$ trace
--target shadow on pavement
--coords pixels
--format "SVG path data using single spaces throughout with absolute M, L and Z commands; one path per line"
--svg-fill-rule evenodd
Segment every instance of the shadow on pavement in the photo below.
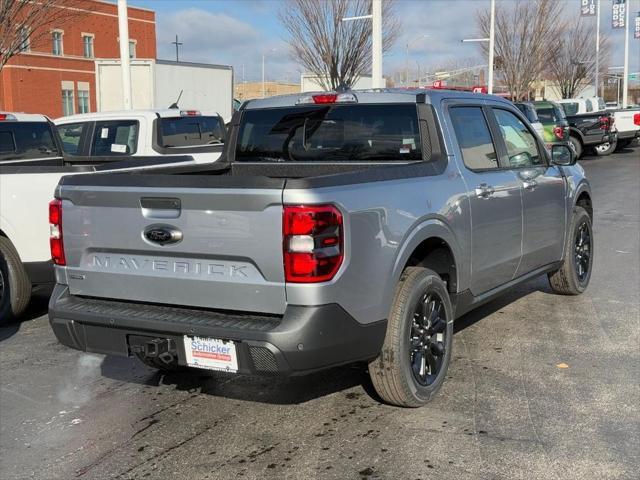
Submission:
M 50 290 L 45 290 L 47 291 L 35 292 L 27 309 L 20 319 L 16 321 L 0 327 L 0 342 L 12 337 L 14 335 L 19 331 L 23 323 L 37 318 L 47 313 L 48 302 L 50 294 Z
M 372 396 L 376 395 L 371 384 L 367 373 L 366 364 L 360 363 L 335 368 L 302 376 L 290 377 L 266 377 L 230 374 L 193 369 L 169 373 L 161 373 L 144 366 L 137 359 L 107 356 L 102 363 L 101 369 L 104 376 L 118 381 L 149 386 L 173 386 L 176 390 L 198 393 L 231 399 L 281 405 L 298 404 L 355 387 L 360 385 Z
M 145 366 L 137 359 L 107 356 L 102 363 L 101 369 L 104 376 L 119 381 L 147 386 L 173 386 L 176 390 L 193 392 L 237 400 L 247 400 L 262 403 L 287 405 L 298 404 L 355 387 L 360 386 L 374 399 L 379 400 L 369 378 L 366 364 L 362 362 L 296 377 L 268 377 L 237 375 L 193 369 L 169 373 L 161 373 Z M 484 305 L 456 320 L 454 332 L 458 332 L 470 326 L 519 299 L 537 291 L 551 293 L 546 277 L 540 277 L 525 284 Z
M 454 333 L 457 333 L 471 326 L 486 317 L 502 309 L 508 305 L 526 296 L 538 291 L 550 294 L 553 294 L 548 282 L 546 275 L 531 280 L 508 291 L 499 297 L 485 304 L 480 306 L 468 313 L 457 319 L 454 324 Z

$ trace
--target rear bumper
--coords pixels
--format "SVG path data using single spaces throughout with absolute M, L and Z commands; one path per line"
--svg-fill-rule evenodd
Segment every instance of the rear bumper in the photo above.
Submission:
M 49 320 L 55 335 L 62 344 L 78 350 L 120 356 L 133 356 L 132 348 L 143 337 L 173 340 L 177 348 L 177 357 L 180 364 L 185 365 L 184 335 L 209 337 L 236 342 L 239 373 L 266 375 L 294 375 L 376 357 L 380 351 L 386 331 L 386 319 L 365 325 L 357 322 L 337 304 L 310 307 L 288 306 L 283 316 L 250 314 L 180 308 L 70 296 L 66 285 L 56 285 L 49 306 Z

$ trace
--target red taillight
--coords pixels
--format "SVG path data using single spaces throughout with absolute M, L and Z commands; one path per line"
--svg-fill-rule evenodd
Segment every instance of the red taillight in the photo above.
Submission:
M 196 110 L 184 110 L 180 111 L 180 113 L 181 116 L 199 116 L 201 115 L 200 111 Z
M 313 95 L 312 97 L 315 104 L 321 104 L 336 103 L 338 96 L 337 94 L 322 94 L 318 95 Z
M 299 283 L 312 283 L 328 281 L 334 277 L 343 262 L 343 216 L 335 206 L 329 205 L 295 206 L 285 205 L 283 211 L 283 245 L 285 276 L 286 282 Z
M 58 199 L 54 199 L 49 205 L 50 240 L 50 244 L 51 254 L 54 264 L 64 266 L 66 265 L 66 261 L 64 252 L 62 222 L 62 201 Z
M 611 117 L 605 116 L 600 116 L 599 119 L 600 125 L 600 129 L 604 130 L 608 130 L 613 126 L 613 122 Z
M 633 117 L 633 121 L 635 125 L 640 126 L 640 113 L 635 113 Z
M 561 126 L 555 126 L 553 130 L 554 135 L 558 140 L 562 140 L 564 139 L 564 135 L 565 129 Z

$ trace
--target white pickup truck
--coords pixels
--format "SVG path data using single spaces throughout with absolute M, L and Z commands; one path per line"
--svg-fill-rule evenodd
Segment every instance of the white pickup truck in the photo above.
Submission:
M 208 163 L 218 158 L 222 152 L 226 131 L 224 119 L 215 112 L 202 112 L 192 109 L 166 109 L 162 110 L 138 110 L 105 112 L 81 114 L 64 117 L 54 120 L 61 138 L 65 155 L 84 156 L 129 156 L 134 157 L 143 156 L 192 155 L 196 163 Z
M 0 112 L 0 324 L 13 320 L 21 314 L 29 303 L 33 289 L 52 284 L 54 280 L 49 243 L 49 224 L 46 206 L 53 197 L 55 188 L 61 177 L 66 175 L 110 171 L 164 170 L 197 163 L 204 165 L 212 163 L 219 158 L 222 146 L 216 141 L 208 140 L 216 150 L 211 152 L 204 148 L 192 153 L 201 146 L 200 137 L 190 136 L 196 144 L 184 148 L 166 147 L 174 150 L 169 154 L 140 155 L 148 152 L 137 142 L 153 122 L 145 123 L 144 116 L 136 116 L 137 133 L 122 124 L 116 114 L 99 114 L 106 117 L 113 115 L 110 120 L 90 120 L 82 123 L 79 118 L 71 124 L 81 132 L 80 137 L 74 137 L 61 119 L 65 136 L 60 139 L 56 127 L 47 117 L 40 115 Z M 73 155 L 62 151 L 75 141 L 79 146 Z M 177 146 L 185 134 L 178 132 L 171 137 Z M 119 145 L 135 146 L 121 153 Z M 95 139 L 85 148 L 85 141 L 91 138 Z M 106 138 L 102 138 L 103 129 L 107 129 Z M 170 136 L 164 133 L 165 143 Z M 96 138 L 89 135 L 97 131 Z M 193 128 L 187 125 L 182 131 Z
M 592 97 L 590 98 L 578 98 L 557 100 L 564 110 L 566 115 L 579 115 L 597 112 L 606 112 L 611 113 L 614 117 L 614 128 L 617 133 L 617 143 L 613 148 L 616 150 L 620 150 L 626 147 L 637 138 L 640 138 L 640 109 L 608 109 L 604 100 L 600 97 Z

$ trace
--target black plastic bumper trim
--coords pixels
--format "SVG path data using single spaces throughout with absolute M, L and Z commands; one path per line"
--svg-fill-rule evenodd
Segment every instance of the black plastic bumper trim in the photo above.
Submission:
M 66 285 L 56 285 L 49 306 L 49 320 L 55 335 L 62 344 L 78 350 L 121 356 L 132 356 L 129 336 L 174 339 L 178 347 L 178 362 L 185 365 L 185 354 L 182 340 L 184 335 L 194 335 L 236 341 L 239 373 L 267 375 L 294 375 L 373 358 L 378 355 L 385 337 L 387 320 L 381 320 L 365 325 L 359 323 L 337 304 L 314 306 L 288 306 L 282 317 L 249 315 L 171 307 L 78 297 L 70 295 Z M 254 365 L 255 358 L 265 358 L 265 365 Z M 267 349 L 258 351 L 251 352 L 250 348 Z M 273 355 L 273 360 L 268 357 L 268 351 Z

